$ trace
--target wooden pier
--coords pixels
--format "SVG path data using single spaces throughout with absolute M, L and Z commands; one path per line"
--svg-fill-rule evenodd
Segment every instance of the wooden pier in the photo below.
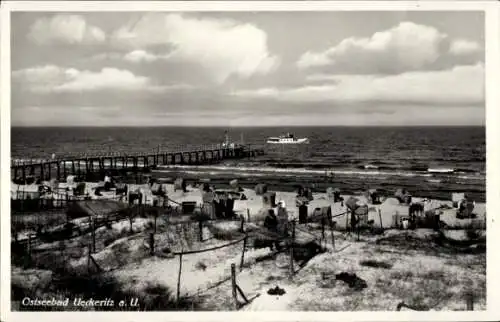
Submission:
M 154 168 L 161 165 L 197 165 L 212 164 L 220 162 L 224 160 L 250 158 L 265 154 L 262 148 L 251 148 L 250 146 L 242 145 L 231 147 L 216 145 L 214 146 L 194 149 L 185 151 L 146 153 L 125 154 L 113 153 L 102 155 L 70 157 L 46 160 L 41 160 L 29 162 L 12 162 L 11 167 L 11 178 L 25 182 L 27 177 L 35 177 L 41 180 L 59 179 L 66 179 L 68 175 L 74 175 L 79 176 L 91 173 L 104 173 L 108 171 L 118 170 L 141 171 Z

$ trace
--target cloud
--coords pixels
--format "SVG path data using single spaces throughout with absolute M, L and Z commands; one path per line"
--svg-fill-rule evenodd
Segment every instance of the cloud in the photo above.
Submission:
M 88 24 L 83 17 L 76 15 L 56 15 L 50 18 L 41 18 L 35 21 L 31 26 L 27 37 L 36 43 L 41 45 L 57 43 L 74 44 L 96 44 L 103 43 L 106 39 L 105 33 L 99 28 Z
M 465 39 L 455 39 L 450 45 L 449 52 L 454 55 L 470 55 L 475 54 L 481 51 L 481 46 L 476 42 Z
M 391 29 L 374 33 L 370 38 L 358 38 L 352 37 L 344 39 L 337 45 L 321 52 L 305 52 L 296 63 L 300 69 L 328 68 L 340 73 L 369 74 L 391 74 L 420 69 L 437 61 L 440 55 L 440 46 L 447 36 L 433 27 L 416 24 L 412 22 L 402 22 Z
M 123 54 L 122 53 L 114 52 L 103 52 L 105 53 L 101 53 L 93 55 L 89 57 L 85 57 L 84 60 L 85 61 L 96 61 L 115 60 L 119 60 L 124 58 Z
M 176 63 L 189 63 L 199 65 L 210 74 L 215 82 L 222 83 L 232 76 L 246 78 L 256 75 L 265 75 L 275 70 L 279 63 L 278 57 L 270 54 L 267 44 L 267 34 L 262 30 L 251 24 L 244 24 L 227 19 L 185 17 L 179 14 L 151 14 L 143 17 L 138 21 L 119 29 L 114 33 L 113 38 L 115 44 L 137 50 L 125 56 L 127 60 L 147 62 L 163 59 Z M 145 48 L 154 46 L 168 48 L 169 52 L 159 56 L 147 52 Z
M 12 74 L 13 78 L 20 86 L 37 93 L 64 93 L 87 92 L 107 90 L 143 90 L 154 92 L 160 92 L 177 89 L 186 89 L 190 87 L 182 84 L 164 86 L 156 84 L 148 77 L 138 76 L 127 70 L 105 67 L 99 71 L 79 70 L 72 68 L 67 69 L 51 65 L 36 67 L 15 71 Z
M 117 52 L 108 52 L 96 54 L 84 59 L 90 61 L 104 61 L 108 60 L 121 61 L 125 61 L 138 64 L 143 63 L 151 63 L 156 62 L 162 60 L 167 60 L 171 56 L 167 54 L 163 55 L 157 54 L 140 49 L 139 49 L 125 53 L 116 51 Z
M 137 63 L 144 62 L 153 62 L 158 60 L 164 57 L 165 56 L 155 55 L 147 52 L 143 50 L 136 50 L 125 54 L 124 59 L 128 61 Z
M 44 65 L 46 66 L 41 66 L 23 69 L 12 72 L 12 76 L 13 80 L 24 83 L 26 85 L 46 84 L 48 86 L 56 85 L 64 81 L 64 70 L 56 66 L 52 65 Z
M 268 99 L 293 103 L 324 102 L 354 103 L 369 102 L 406 103 L 432 105 L 452 105 L 459 106 L 484 104 L 484 66 L 481 62 L 475 65 L 458 66 L 448 70 L 436 71 L 419 71 L 409 72 L 398 75 L 379 76 L 369 75 L 312 75 L 307 79 L 311 82 L 324 82 L 320 84 L 310 84 L 303 87 L 283 89 L 275 88 L 264 88 L 253 90 L 244 90 L 232 92 L 233 96 L 248 99 Z

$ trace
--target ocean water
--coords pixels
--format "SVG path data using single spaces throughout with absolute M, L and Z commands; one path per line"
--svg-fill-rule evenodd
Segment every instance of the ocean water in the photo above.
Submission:
M 256 158 L 226 161 L 215 165 L 174 167 L 170 166 L 162 167 L 157 171 L 159 176 L 174 176 L 181 172 L 188 176 L 197 177 L 201 176 L 224 180 L 237 177 L 242 183 L 250 185 L 259 182 L 266 182 L 278 188 L 293 189 L 294 184 L 314 184 L 320 191 L 328 186 L 338 187 L 347 193 L 372 188 L 377 188 L 390 193 L 399 188 L 408 188 L 414 195 L 449 199 L 451 192 L 465 192 L 478 201 L 485 201 L 485 186 L 486 144 L 484 127 L 303 127 L 189 128 L 184 127 L 146 128 L 117 128 L 11 128 L 11 155 L 13 160 L 48 159 L 53 154 L 59 157 L 80 154 L 100 154 L 112 152 L 147 152 L 186 149 L 220 143 L 224 140 L 224 132 L 228 130 L 231 140 L 265 148 L 266 154 Z M 310 145 L 265 145 L 266 137 L 282 134 L 291 131 L 297 137 L 309 137 Z M 440 173 L 430 173 L 429 168 L 447 171 Z

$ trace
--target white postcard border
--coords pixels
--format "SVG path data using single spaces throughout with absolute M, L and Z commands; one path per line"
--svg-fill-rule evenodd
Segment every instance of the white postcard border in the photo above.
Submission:
M 500 285 L 500 254 L 494 246 L 500 245 L 498 225 L 495 221 L 495 211 L 500 211 L 500 146 L 497 142 L 500 138 L 500 101 L 499 97 L 500 71 L 500 3 L 492 1 L 301 1 L 185 1 L 166 1 L 162 2 L 136 1 L 106 1 L 73 1 L 14 1 L 1 3 L 1 140 L 1 243 L 1 321 L 61 321 L 114 320 L 139 321 L 144 319 L 158 321 L 236 321 L 329 321 L 333 320 L 354 321 L 464 321 L 499 320 L 500 289 L 494 286 Z M 10 11 L 17 11 L 173 11 L 328 11 L 330 10 L 379 11 L 452 11 L 475 10 L 485 12 L 485 42 L 486 50 L 485 65 L 486 75 L 485 88 L 486 92 L 487 192 L 487 213 L 491 215 L 487 219 L 487 311 L 461 312 L 292 312 L 254 312 L 129 312 L 125 313 L 111 312 L 82 312 L 40 313 L 10 312 L 10 200 L 9 196 L 10 185 Z

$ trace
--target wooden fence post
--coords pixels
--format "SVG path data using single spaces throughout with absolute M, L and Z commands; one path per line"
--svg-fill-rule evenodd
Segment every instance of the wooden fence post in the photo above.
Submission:
M 247 222 L 250 222 L 250 210 L 251 209 L 247 208 Z
M 179 268 L 177 284 L 177 303 L 179 303 L 180 299 L 180 293 L 181 281 L 182 263 L 182 257 L 183 247 L 179 256 Z
M 240 218 L 240 232 L 243 233 L 244 233 L 244 218 L 242 215 Z
M 30 258 L 31 258 L 32 238 L 31 233 L 29 233 L 28 236 L 28 246 L 27 244 L 28 254 Z
M 153 256 L 155 251 L 154 246 L 155 248 L 154 243 L 154 233 L 150 233 L 149 238 L 150 254 L 152 256 Z
M 330 231 L 331 235 L 332 245 L 333 250 L 335 250 L 335 245 L 334 228 L 334 223 L 332 222 L 330 222 Z
M 323 242 L 324 240 L 326 245 L 325 237 L 325 217 L 326 216 L 322 215 L 321 222 L 321 239 Z
M 349 224 L 350 212 L 351 211 L 347 210 L 346 215 L 346 220 L 345 227 L 346 231 L 350 233 L 350 232 L 352 229 L 351 225 Z M 349 226 L 349 230 L 348 228 Z
M 32 237 L 30 232 L 28 235 L 27 249 L 27 253 L 26 266 L 30 266 L 31 265 L 32 257 L 31 255 L 32 251 Z
M 359 219 L 358 219 L 356 224 L 357 232 L 357 241 L 360 241 L 360 226 Z
M 96 252 L 96 248 L 95 231 L 95 221 L 93 217 L 91 216 L 90 216 L 91 234 L 92 243 L 92 247 L 91 252 L 94 253 Z
M 238 309 L 237 293 L 236 284 L 236 270 L 235 265 L 233 262 L 231 265 L 231 276 L 232 290 L 232 294 L 235 305 L 235 308 Z
M 467 292 L 466 295 L 466 301 L 467 311 L 473 311 L 474 309 L 474 296 L 472 292 Z
M 382 221 L 381 211 L 379 207 L 378 211 L 380 222 L 381 227 L 382 231 L 384 229 Z
M 88 274 L 90 277 L 91 273 L 91 267 L 90 269 L 91 261 L 91 254 L 92 248 L 91 243 L 88 244 L 87 265 Z
M 244 263 L 244 256 L 247 244 L 248 235 L 245 235 L 244 241 L 243 242 L 243 246 L 241 258 L 240 263 L 240 271 L 242 271 Z
M 203 223 L 200 219 L 198 222 L 199 232 L 199 241 L 202 242 L 203 242 Z
M 289 244 L 289 257 L 290 255 L 289 261 L 290 259 L 289 268 L 289 277 L 291 280 L 294 274 L 294 261 L 293 254 L 295 238 L 295 220 L 294 220 L 290 223 L 292 223 L 292 233 L 291 240 Z

